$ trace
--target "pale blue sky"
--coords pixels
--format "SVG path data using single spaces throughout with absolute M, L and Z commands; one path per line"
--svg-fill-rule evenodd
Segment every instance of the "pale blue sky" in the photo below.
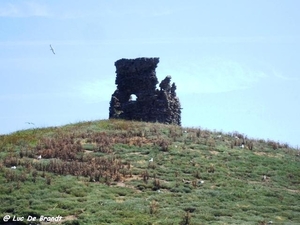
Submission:
M 227 132 L 238 131 L 254 138 L 270 139 L 295 146 L 299 145 L 300 127 L 300 89 L 299 63 L 300 43 L 300 18 L 299 14 L 300 0 L 199 0 L 173 1 L 154 0 L 150 1 L 94 0 L 77 1 L 71 0 L 1 0 L 0 5 L 0 74 L 1 78 L 0 101 L 0 135 L 27 128 L 53 126 L 89 120 L 107 119 L 110 98 L 115 89 L 115 71 L 114 62 L 121 58 L 160 57 L 160 62 L 156 71 L 159 82 L 170 74 L 177 87 L 177 93 L 182 105 L 182 126 L 199 127 Z M 51 53 L 49 43 L 53 46 L 56 54 Z M 30 125 L 25 122 L 33 122 L 35 126 Z

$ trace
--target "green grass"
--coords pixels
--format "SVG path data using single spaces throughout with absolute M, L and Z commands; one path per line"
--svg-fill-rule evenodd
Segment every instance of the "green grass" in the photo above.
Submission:
M 24 217 L 33 216 L 63 216 L 63 224 L 212 224 L 266 224 L 269 220 L 276 224 L 300 224 L 300 161 L 297 150 L 291 148 L 287 145 L 271 141 L 248 139 L 243 140 L 240 134 L 240 139 L 236 140 L 233 135 L 194 128 L 184 128 L 179 126 L 119 120 L 102 120 L 72 124 L 65 126 L 26 130 L 0 136 L 0 202 L 1 222 L 4 215 Z M 246 148 L 242 149 L 238 146 L 241 141 L 246 142 Z M 38 155 L 42 155 L 42 160 L 37 160 Z M 149 162 L 149 158 L 154 158 L 154 162 Z M 265 174 L 267 179 L 261 179 Z M 16 166 L 16 170 L 10 168 Z

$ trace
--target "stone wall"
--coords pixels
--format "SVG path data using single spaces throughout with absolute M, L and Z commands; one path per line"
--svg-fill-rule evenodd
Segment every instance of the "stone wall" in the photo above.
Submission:
M 115 62 L 116 70 L 116 82 L 117 88 L 113 94 L 110 103 L 109 114 L 109 118 L 118 118 L 122 119 L 152 122 L 156 122 L 181 125 L 181 108 L 179 100 L 176 94 L 176 86 L 174 82 L 171 86 L 171 76 L 167 76 L 159 85 L 160 90 L 156 88 L 158 81 L 155 70 L 159 62 L 159 58 L 139 58 L 135 59 L 121 59 Z

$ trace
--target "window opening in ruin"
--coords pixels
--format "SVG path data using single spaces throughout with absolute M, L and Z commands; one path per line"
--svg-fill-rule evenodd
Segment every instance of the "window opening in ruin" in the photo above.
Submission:
M 129 100 L 130 101 L 136 101 L 137 100 L 137 96 L 135 94 L 131 94 Z

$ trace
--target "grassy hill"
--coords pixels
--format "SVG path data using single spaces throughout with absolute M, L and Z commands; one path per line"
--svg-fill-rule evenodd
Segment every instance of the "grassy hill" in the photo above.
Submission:
M 162 224 L 181 224 L 300 224 L 300 161 L 299 152 L 285 144 L 270 141 L 250 139 L 239 133 L 231 133 L 213 132 L 197 128 L 185 128 L 177 126 L 155 123 L 135 122 L 119 120 L 100 120 L 102 121 L 85 122 L 58 127 L 26 130 L 0 136 L 0 223 L 9 224 L 2 221 L 8 216 L 26 224 L 35 217 L 31 224 L 48 224 L 47 220 L 59 220 L 63 224 L 134 224 L 139 225 Z M 54 218 L 62 215 L 62 219 Z

